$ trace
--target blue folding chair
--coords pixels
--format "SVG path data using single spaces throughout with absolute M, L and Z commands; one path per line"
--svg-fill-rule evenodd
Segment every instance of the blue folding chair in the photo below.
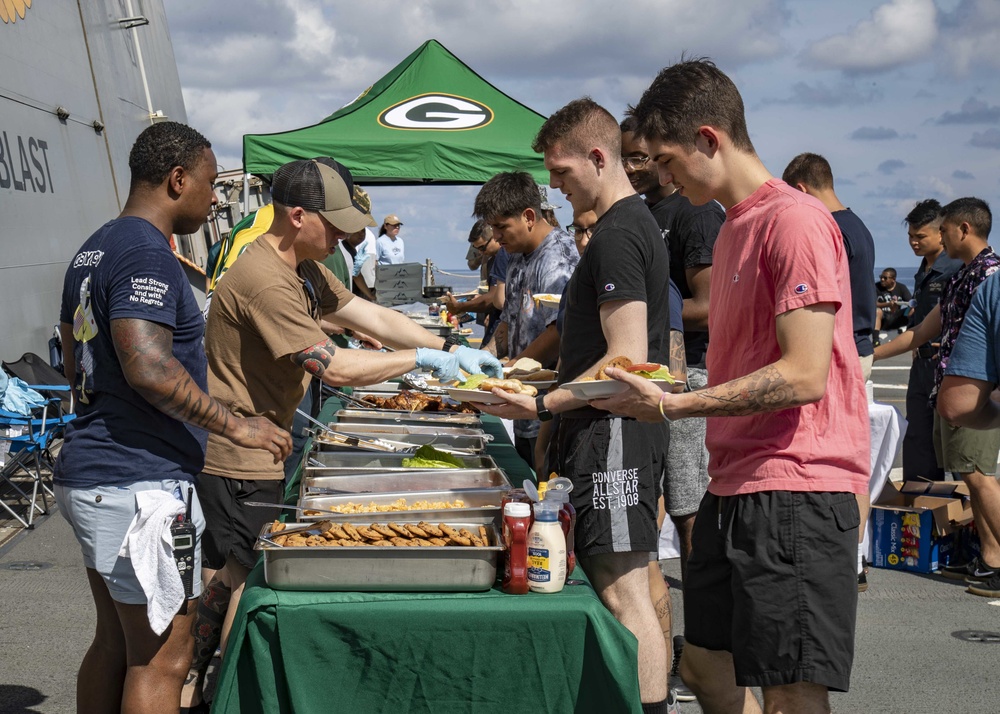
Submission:
M 49 508 L 48 497 L 53 495 L 52 489 L 43 481 L 43 468 L 50 472 L 54 462 L 50 448 L 66 423 L 61 417 L 50 418 L 48 412 L 51 403 L 47 402 L 29 417 L 0 408 L 0 446 L 5 452 L 0 474 L 0 481 L 6 484 L 19 498 L 27 503 L 27 512 L 23 517 L 4 500 L 0 500 L 0 506 L 27 528 L 33 528 L 35 515 L 47 515 Z

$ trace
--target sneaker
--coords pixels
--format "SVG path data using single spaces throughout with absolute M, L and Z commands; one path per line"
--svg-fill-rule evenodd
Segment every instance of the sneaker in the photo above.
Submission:
M 667 708 L 667 714 L 680 714 L 680 710 L 678 702 L 679 698 L 677 692 L 672 689 L 668 691 L 668 696 L 666 700 Z
M 942 576 L 949 579 L 958 580 L 965 580 L 968 578 L 976 577 L 976 583 L 993 575 L 994 571 L 990 568 L 985 567 L 978 557 L 967 563 L 960 565 L 949 565 L 941 567 L 939 571 Z
M 968 583 L 980 583 L 991 579 L 1000 574 L 996 568 L 986 565 L 984 561 L 979 560 L 976 567 L 964 580 Z
M 685 641 L 683 635 L 673 636 L 673 660 L 669 676 L 668 687 L 676 696 L 677 701 L 690 702 L 696 699 L 695 695 L 684 683 L 679 674 L 679 665 Z
M 1000 573 L 994 573 L 991 577 L 980 582 L 971 582 L 967 590 L 969 593 L 985 597 L 996 597 L 1000 598 Z

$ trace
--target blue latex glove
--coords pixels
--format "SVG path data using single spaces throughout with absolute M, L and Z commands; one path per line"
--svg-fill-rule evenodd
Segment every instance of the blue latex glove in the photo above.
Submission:
M 426 348 L 416 348 L 416 368 L 430 370 L 433 376 L 443 382 L 449 382 L 462 381 L 459 360 L 457 354 Z
M 461 369 L 470 374 L 478 374 L 483 373 L 496 378 L 503 379 L 503 367 L 497 358 L 485 351 L 463 346 L 458 346 L 453 355 L 457 357 Z

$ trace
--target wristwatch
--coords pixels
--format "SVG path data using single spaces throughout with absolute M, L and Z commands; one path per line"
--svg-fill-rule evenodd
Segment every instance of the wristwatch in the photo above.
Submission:
M 462 338 L 457 334 L 453 332 L 446 337 L 443 344 L 442 351 L 449 352 L 452 346 L 459 346 L 462 342 Z
M 545 394 L 538 394 L 535 401 L 538 419 L 543 422 L 552 420 L 553 416 L 552 412 L 545 408 L 544 403 L 544 398 Z

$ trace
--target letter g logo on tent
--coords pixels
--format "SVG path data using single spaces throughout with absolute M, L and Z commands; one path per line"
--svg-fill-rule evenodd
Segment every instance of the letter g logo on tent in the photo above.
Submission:
M 483 127 L 492 122 L 494 116 L 492 110 L 480 103 L 465 98 L 443 94 L 426 94 L 408 99 L 385 110 L 378 116 L 378 123 L 386 128 L 409 130 L 468 130 Z

